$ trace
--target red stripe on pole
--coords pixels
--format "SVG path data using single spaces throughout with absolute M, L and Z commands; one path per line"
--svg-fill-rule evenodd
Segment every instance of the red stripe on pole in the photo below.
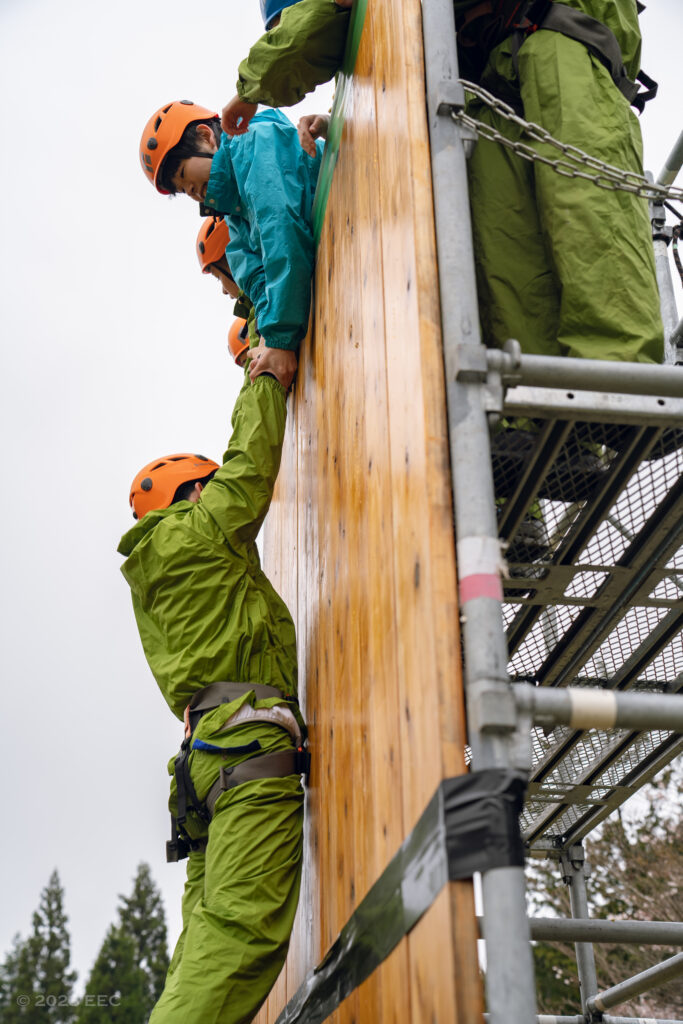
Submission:
M 476 598 L 487 597 L 502 601 L 503 595 L 502 583 L 499 574 L 474 574 L 462 578 L 459 582 L 460 603 L 463 604 Z

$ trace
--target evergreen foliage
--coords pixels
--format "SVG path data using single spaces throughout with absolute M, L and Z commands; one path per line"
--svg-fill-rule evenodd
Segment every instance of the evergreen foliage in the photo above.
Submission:
M 149 1014 L 145 993 L 145 980 L 143 972 L 137 965 L 135 942 L 120 926 L 111 925 L 90 974 L 78 1011 L 77 1024 L 102 1024 L 106 1021 L 116 1024 L 143 1024 Z
M 165 914 L 161 896 L 152 878 L 149 866 L 142 862 L 138 867 L 130 897 L 120 896 L 122 905 L 119 911 L 122 931 L 133 941 L 136 961 L 144 977 L 145 1000 L 149 1013 L 162 992 L 169 963 Z
M 88 980 L 76 1024 L 144 1024 L 162 991 L 168 966 L 167 937 L 164 908 L 159 892 L 152 879 L 149 865 L 141 863 L 138 868 L 130 896 L 119 895 L 118 924 L 110 926 Z
M 63 892 L 56 869 L 41 894 L 39 905 L 33 916 L 32 934 L 25 940 L 15 936 L 13 947 L 0 968 L 0 1006 L 3 1024 L 71 1024 L 75 1016 L 73 991 L 77 973 L 70 969 L 70 940 L 63 905 Z

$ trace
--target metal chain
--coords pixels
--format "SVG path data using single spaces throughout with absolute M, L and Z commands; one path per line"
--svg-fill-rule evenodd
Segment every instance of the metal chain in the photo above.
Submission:
M 549 145 L 562 153 L 563 159 L 553 159 L 542 155 L 532 145 L 510 139 L 491 126 L 472 117 L 461 110 L 450 110 L 453 120 L 489 140 L 494 141 L 513 151 L 523 159 L 547 165 L 561 176 L 588 180 L 601 189 L 616 191 L 623 191 L 649 199 L 662 201 L 666 199 L 683 200 L 683 189 L 664 186 L 650 182 L 642 175 L 613 166 L 591 156 L 575 146 L 558 141 L 544 128 L 519 116 L 512 107 L 477 84 L 461 79 L 460 82 L 467 91 L 472 93 L 504 119 L 516 125 L 529 137 L 535 141 Z

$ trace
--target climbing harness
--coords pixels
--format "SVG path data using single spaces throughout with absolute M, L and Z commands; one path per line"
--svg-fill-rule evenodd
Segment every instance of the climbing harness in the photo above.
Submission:
M 179 861 L 188 856 L 190 851 L 205 849 L 207 840 L 191 838 L 184 827 L 188 811 L 194 811 L 207 826 L 212 819 L 217 800 L 222 793 L 244 783 L 258 779 L 302 775 L 308 778 L 310 771 L 310 753 L 301 745 L 296 749 L 263 754 L 257 754 L 261 747 L 257 740 L 245 745 L 223 748 L 204 743 L 194 745 L 199 749 L 223 755 L 255 755 L 235 766 L 220 766 L 218 778 L 210 788 L 204 801 L 200 801 L 191 778 L 189 759 L 196 727 L 203 715 L 221 705 L 229 703 L 252 690 L 258 700 L 277 698 L 284 703 L 297 705 L 296 697 L 284 695 L 275 687 L 252 683 L 214 682 L 196 693 L 186 710 L 186 734 L 173 764 L 177 790 L 177 813 L 171 816 L 171 838 L 166 845 L 167 862 Z
M 476 67 L 480 74 L 490 52 L 507 37 L 512 36 L 512 60 L 518 73 L 518 51 L 529 35 L 540 29 L 558 32 L 584 45 L 608 70 L 615 84 L 632 106 L 642 113 L 645 103 L 654 98 L 658 88 L 658 84 L 641 70 L 633 82 L 627 74 L 618 40 L 609 27 L 579 10 L 553 0 L 486 0 L 465 12 L 458 26 L 458 39 L 465 56 L 477 55 L 476 61 L 471 61 L 470 72 Z

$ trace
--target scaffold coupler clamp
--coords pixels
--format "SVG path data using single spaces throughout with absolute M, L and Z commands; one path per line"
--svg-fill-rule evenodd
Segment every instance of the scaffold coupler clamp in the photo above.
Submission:
M 521 345 L 516 339 L 508 339 L 502 349 L 485 349 L 485 375 L 486 383 L 484 401 L 490 425 L 494 425 L 502 414 L 504 407 L 505 393 L 508 387 L 521 383 Z
M 465 148 L 466 157 L 470 156 L 478 137 L 473 129 L 463 124 L 457 119 L 457 115 L 465 110 L 466 102 L 466 96 L 464 87 L 458 79 L 442 79 L 437 85 L 435 97 L 436 112 L 438 116 L 452 118 Z

